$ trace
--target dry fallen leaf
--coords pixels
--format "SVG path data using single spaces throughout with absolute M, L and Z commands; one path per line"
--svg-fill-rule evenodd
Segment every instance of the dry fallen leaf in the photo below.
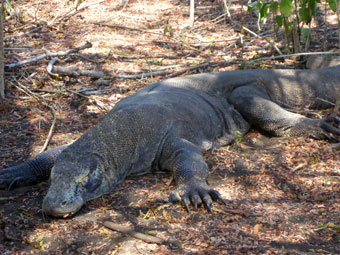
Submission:
M 261 227 L 263 225 L 259 224 L 256 224 L 253 229 L 253 233 L 254 235 L 258 235 Z

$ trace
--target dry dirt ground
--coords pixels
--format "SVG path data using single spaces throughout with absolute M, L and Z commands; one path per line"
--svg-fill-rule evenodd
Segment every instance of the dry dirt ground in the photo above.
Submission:
M 151 174 L 141 177 L 129 178 L 112 193 L 89 202 L 73 218 L 57 219 L 44 216 L 41 210 L 42 200 L 47 191 L 48 183 L 0 192 L 0 254 L 221 254 L 340 254 L 340 173 L 339 169 L 340 155 L 336 145 L 307 138 L 269 138 L 256 131 L 251 131 L 247 136 L 239 139 L 234 144 L 204 154 L 211 169 L 210 182 L 227 201 L 227 205 L 214 204 L 213 213 L 207 213 L 203 208 L 187 213 L 181 205 L 167 205 L 168 193 L 175 188 L 168 173 Z M 0 169 L 11 166 L 36 154 L 44 143 L 53 119 L 50 109 L 47 104 L 56 110 L 57 120 L 49 147 L 67 143 L 75 139 L 91 126 L 98 122 L 117 101 L 144 86 L 165 77 L 204 72 L 237 69 L 244 61 L 275 54 L 266 41 L 245 33 L 223 16 L 223 11 L 219 3 L 207 1 L 197 1 L 195 29 L 188 29 L 189 1 L 169 0 L 85 1 L 75 12 L 73 5 L 60 0 L 20 0 L 13 2 L 15 12 L 5 20 L 6 64 L 34 58 L 42 54 L 64 51 L 91 42 L 93 47 L 61 58 L 56 65 L 60 67 L 76 66 L 82 70 L 115 74 L 116 78 L 100 84 L 96 79 L 85 76 L 72 77 L 48 75 L 46 68 L 49 58 L 34 62 L 25 66 L 6 70 L 8 104 L 0 109 Z M 102 222 L 106 220 L 134 227 L 135 230 L 170 240 L 169 244 L 148 243 L 105 228 Z M 246 9 L 240 6 L 240 1 L 231 1 L 231 15 L 234 22 L 243 23 L 256 32 L 256 16 L 246 14 Z M 254 63 L 246 68 L 294 68 L 303 64 L 294 59 L 279 60 Z M 328 29 L 325 50 L 333 49 L 337 39 L 334 35 L 334 30 Z M 321 40 L 316 30 L 310 47 L 311 51 L 321 50 Z M 275 38 L 269 23 L 263 26 L 262 34 Z M 330 15 L 328 19 L 329 24 L 334 24 L 334 17 Z M 130 77 L 137 74 L 145 74 L 138 78 Z M 156 75 L 160 70 L 166 74 Z

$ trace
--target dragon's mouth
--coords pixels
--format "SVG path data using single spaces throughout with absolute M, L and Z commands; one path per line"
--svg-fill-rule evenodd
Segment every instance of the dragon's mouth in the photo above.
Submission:
M 45 214 L 58 218 L 68 218 L 75 214 L 78 211 L 68 212 L 46 212 L 44 211 Z
M 44 214 L 59 218 L 66 218 L 71 216 L 81 209 L 84 203 L 83 199 L 80 197 L 75 198 L 77 199 L 72 199 L 72 201 L 64 200 L 60 202 L 60 199 L 54 199 L 51 197 L 47 195 L 44 200 L 43 202 L 42 209 Z

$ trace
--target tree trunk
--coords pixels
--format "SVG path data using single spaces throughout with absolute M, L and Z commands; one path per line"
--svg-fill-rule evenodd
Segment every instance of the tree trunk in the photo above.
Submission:
M 194 12 L 195 4 L 195 0 L 190 0 L 190 25 L 192 29 L 194 26 Z
M 4 101 L 5 97 L 5 92 L 4 73 L 4 55 L 3 36 L 3 1 L 1 5 L 0 22 L 0 100 L 1 102 Z

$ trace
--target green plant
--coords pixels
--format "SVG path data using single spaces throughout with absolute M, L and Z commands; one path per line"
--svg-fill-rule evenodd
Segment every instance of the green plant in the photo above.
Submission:
M 290 50 L 290 44 L 292 44 L 294 53 L 298 53 L 300 50 L 301 35 L 306 40 L 306 44 L 311 39 L 310 26 L 308 28 L 303 26 L 310 24 L 313 17 L 315 17 L 317 13 L 317 5 L 321 4 L 321 0 L 271 0 L 269 1 L 259 0 L 248 5 L 248 11 L 255 9 L 258 11 L 258 26 L 260 30 L 260 22 L 265 23 L 271 14 L 276 25 L 280 28 L 284 28 L 285 32 L 285 47 L 288 54 Z M 338 0 L 325 0 L 333 12 L 337 12 L 339 7 L 338 4 Z M 339 30 L 340 28 L 340 19 L 339 22 Z

